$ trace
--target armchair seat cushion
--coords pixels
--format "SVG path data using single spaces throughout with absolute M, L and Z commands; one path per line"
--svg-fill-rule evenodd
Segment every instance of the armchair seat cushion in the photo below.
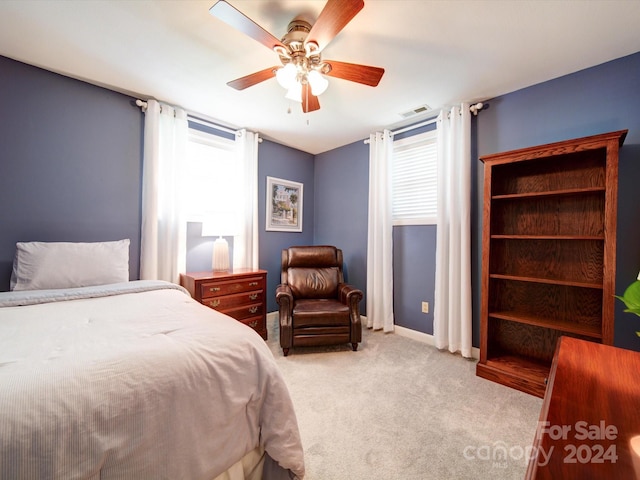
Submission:
M 343 325 L 348 326 L 350 322 L 350 316 L 349 307 L 337 300 L 329 299 L 301 299 L 294 302 L 293 315 L 295 319 L 295 328 L 301 328 L 315 326 L 326 326 Z

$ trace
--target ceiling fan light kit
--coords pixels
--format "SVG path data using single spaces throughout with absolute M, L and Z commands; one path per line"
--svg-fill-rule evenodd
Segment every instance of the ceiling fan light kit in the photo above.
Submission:
M 288 89 L 296 82 L 297 70 L 295 66 L 291 62 L 276 71 L 276 78 L 281 87 Z
M 327 88 L 329 83 L 327 79 L 323 76 L 316 70 L 311 70 L 308 75 L 308 81 L 310 85 L 311 89 L 313 95 L 318 96 L 322 94 Z
M 296 81 L 294 81 L 287 90 L 285 97 L 286 98 L 293 101 L 302 102 L 302 84 Z
M 320 109 L 320 105 L 317 97 L 326 91 L 329 83 L 325 75 L 375 87 L 379 82 L 385 72 L 382 68 L 321 59 L 321 52 L 364 6 L 364 0 L 328 0 L 314 25 L 300 19 L 295 19 L 289 23 L 286 34 L 279 40 L 225 1 L 219 0 L 209 10 L 212 15 L 268 47 L 278 55 L 282 66 L 274 66 L 229 82 L 228 85 L 238 90 L 243 90 L 275 76 L 279 84 L 288 91 L 284 97 L 302 103 L 302 111 L 306 113 Z
M 276 79 L 281 86 L 288 91 L 286 97 L 300 102 L 302 100 L 301 96 L 302 92 L 302 85 L 308 83 L 311 89 L 313 95 L 318 96 L 322 94 L 328 87 L 328 80 L 321 75 L 317 70 L 313 69 L 309 70 L 303 62 L 296 67 L 293 63 L 288 63 L 282 67 L 276 70 Z M 297 98 L 290 97 L 297 93 Z

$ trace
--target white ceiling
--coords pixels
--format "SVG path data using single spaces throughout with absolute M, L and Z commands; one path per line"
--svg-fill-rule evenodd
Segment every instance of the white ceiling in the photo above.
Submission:
M 279 63 L 275 53 L 208 14 L 214 0 L 40 0 L 0 0 L 0 51 L 1 55 L 142 98 L 154 98 L 180 106 L 231 127 L 243 127 L 260 132 L 263 137 L 314 154 L 357 141 L 382 128 L 394 128 L 408 123 L 400 114 L 426 104 L 435 110 L 464 101 L 480 101 L 640 51 L 640 0 L 365 0 L 365 7 L 323 51 L 323 58 L 382 67 L 387 71 L 376 88 L 329 77 L 329 89 L 319 97 L 321 110 L 303 115 L 299 104 L 285 99 L 283 90 L 274 78 L 240 92 L 226 86 L 226 82 Z M 322 0 L 229 0 L 230 4 L 280 39 L 290 20 L 301 14 L 313 22 L 326 2 Z

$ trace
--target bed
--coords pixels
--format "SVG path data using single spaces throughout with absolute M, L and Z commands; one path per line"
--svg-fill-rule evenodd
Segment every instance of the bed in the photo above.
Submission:
M 269 348 L 256 332 L 229 317 L 197 303 L 178 285 L 160 281 L 128 281 L 59 288 L 40 288 L 0 292 L 0 479 L 107 479 L 217 479 L 304 478 L 304 458 L 294 409 L 286 386 Z

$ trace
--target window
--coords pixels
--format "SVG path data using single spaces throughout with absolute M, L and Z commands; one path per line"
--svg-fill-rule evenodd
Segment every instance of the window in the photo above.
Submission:
M 437 131 L 434 130 L 394 141 L 392 183 L 392 212 L 394 225 L 410 225 L 437 224 Z
M 187 221 L 202 222 L 211 216 L 212 212 L 237 215 L 234 198 L 241 194 L 241 189 L 239 184 L 241 177 L 240 163 L 235 152 L 235 141 L 213 134 L 190 128 L 187 149 L 187 155 L 185 169 L 186 190 L 183 195 L 185 212 Z

